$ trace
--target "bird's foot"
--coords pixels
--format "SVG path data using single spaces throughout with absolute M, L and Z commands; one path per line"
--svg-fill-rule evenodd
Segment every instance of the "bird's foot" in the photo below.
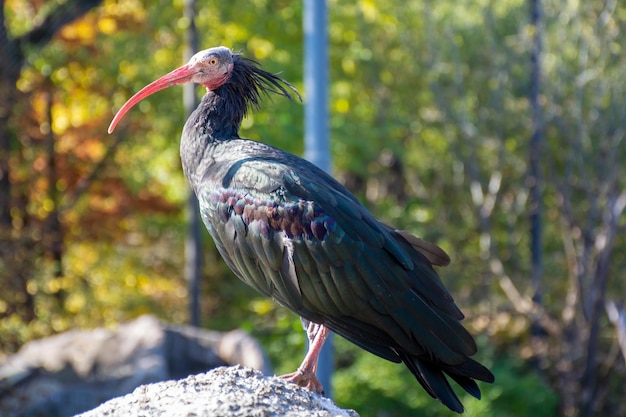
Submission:
M 308 322 L 305 325 L 309 342 L 309 349 L 302 363 L 296 372 L 280 376 L 287 381 L 308 389 L 319 394 L 324 394 L 323 387 L 316 376 L 319 355 L 326 339 L 331 331 L 325 325 Z
M 318 394 L 324 395 L 323 385 L 322 385 L 316 376 L 315 372 L 309 372 L 299 369 L 292 373 L 281 375 L 281 378 L 289 382 L 305 388 Z

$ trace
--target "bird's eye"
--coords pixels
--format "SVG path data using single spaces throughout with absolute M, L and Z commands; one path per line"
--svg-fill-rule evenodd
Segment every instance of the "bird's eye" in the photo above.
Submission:
M 210 58 L 209 63 L 211 65 L 217 65 L 218 63 L 218 59 L 214 57 L 212 58 Z

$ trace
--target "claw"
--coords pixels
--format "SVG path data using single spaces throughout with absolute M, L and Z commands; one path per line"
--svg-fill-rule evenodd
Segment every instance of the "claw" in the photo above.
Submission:
M 324 390 L 322 385 L 314 373 L 303 371 L 299 369 L 292 373 L 287 374 L 279 376 L 288 382 L 293 383 L 297 385 L 319 394 L 324 395 Z
M 280 376 L 288 382 L 294 383 L 309 390 L 323 395 L 324 391 L 323 387 L 316 376 L 319 355 L 324 344 L 330 332 L 326 326 L 319 324 L 310 322 L 307 327 L 307 336 L 309 340 L 309 349 L 302 363 L 296 372 Z

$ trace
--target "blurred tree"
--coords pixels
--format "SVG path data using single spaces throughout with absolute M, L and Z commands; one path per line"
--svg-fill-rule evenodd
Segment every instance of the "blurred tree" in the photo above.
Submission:
M 618 415 L 626 413 L 626 408 L 615 400 L 624 387 L 624 363 L 614 355 L 619 346 L 615 331 L 608 326 L 605 305 L 616 298 L 623 301 L 624 281 L 616 278 L 623 274 L 624 258 L 616 255 L 623 251 L 624 240 L 621 232 L 624 228 L 623 212 L 626 205 L 626 171 L 623 163 L 626 153 L 623 140 L 626 128 L 623 75 L 626 71 L 626 59 L 623 53 L 626 43 L 623 36 L 626 26 L 623 18 L 626 8 L 621 2 L 610 1 L 603 3 L 588 3 L 562 9 L 551 3 L 550 11 L 557 20 L 569 23 L 551 26 L 550 53 L 546 58 L 553 76 L 545 91 L 546 125 L 551 141 L 547 164 L 554 201 L 554 220 L 558 224 L 563 246 L 563 279 L 567 284 L 561 307 L 561 331 L 556 335 L 561 342 L 559 351 L 549 350 L 548 359 L 557 363 L 556 384 L 562 396 L 562 414 L 567 415 L 590 416 L 599 414 Z M 559 39 L 569 39 L 564 45 Z
M 554 2 L 545 2 L 546 54 L 534 57 L 545 64 L 544 88 L 536 98 L 545 127 L 547 142 L 542 148 L 541 169 L 546 172 L 544 187 L 535 181 L 537 166 L 526 166 L 521 158 L 525 149 L 535 152 L 532 142 L 526 147 L 522 138 L 531 136 L 537 125 L 531 121 L 534 110 L 523 99 L 536 74 L 522 60 L 536 48 L 537 27 L 509 26 L 514 32 L 502 32 L 505 23 L 523 9 L 504 11 L 491 3 L 479 10 L 471 29 L 454 24 L 455 29 L 438 30 L 435 17 L 430 13 L 432 32 L 449 40 L 447 48 L 430 37 L 430 50 L 437 54 L 430 68 L 435 74 L 432 84 L 440 111 L 449 122 L 447 131 L 456 137 L 451 142 L 462 177 L 459 184 L 466 184 L 479 232 L 479 255 L 516 313 L 524 317 L 530 331 L 532 323 L 537 323 L 541 338 L 526 338 L 519 351 L 524 357 L 538 362 L 561 397 L 560 416 L 620 415 L 624 412 L 618 398 L 619 387 L 624 380 L 624 363 L 616 363 L 617 340 L 603 313 L 607 294 L 623 292 L 623 282 L 609 277 L 620 275 L 622 261 L 611 262 L 626 201 L 625 174 L 617 161 L 625 156 L 622 141 L 625 120 L 615 115 L 624 113 L 623 87 L 614 74 L 623 74 L 626 62 L 619 54 L 623 43 L 616 37 L 625 29 L 619 17 L 624 12 L 616 2 L 575 6 L 562 9 Z M 527 202 L 530 193 L 541 193 L 549 222 L 546 226 L 543 250 L 550 262 L 544 265 L 547 278 L 541 284 L 542 303 L 536 303 L 537 281 L 525 278 L 533 275 L 533 255 L 519 248 L 529 244 L 531 236 L 519 232 L 526 230 L 524 217 L 537 204 L 538 196 Z M 489 45 L 484 51 L 471 45 Z M 451 69 L 450 74 L 440 71 L 443 67 Z M 462 202 L 454 206 L 454 210 L 464 207 Z
M 0 67 L 0 238 L 2 242 L 0 268 L 3 272 L 3 292 L 0 308 L 0 316 L 16 314 L 27 322 L 35 318 L 35 306 L 32 290 L 28 288 L 32 275 L 32 265 L 45 253 L 51 253 L 57 264 L 57 276 L 59 272 L 62 243 L 61 230 L 58 223 L 57 194 L 49 186 L 44 201 L 48 207 L 44 207 L 45 215 L 34 216 L 29 211 L 29 186 L 16 171 L 23 168 L 15 163 L 25 157 L 26 150 L 22 147 L 36 147 L 37 140 L 48 143 L 34 167 L 45 176 L 44 167 L 48 166 L 48 179 L 54 179 L 56 175 L 54 152 L 54 137 L 51 130 L 52 98 L 48 82 L 44 86 L 42 103 L 44 107 L 42 125 L 38 132 L 20 132 L 20 125 L 24 123 L 30 108 L 30 97 L 21 93 L 18 87 L 21 71 L 27 64 L 27 55 L 46 46 L 64 26 L 80 17 L 99 4 L 102 0 L 83 0 L 70 3 L 51 4 L 39 17 L 36 23 L 18 36 L 11 34 L 9 24 L 5 17 L 5 1 L 0 8 L 0 59 L 3 63 Z

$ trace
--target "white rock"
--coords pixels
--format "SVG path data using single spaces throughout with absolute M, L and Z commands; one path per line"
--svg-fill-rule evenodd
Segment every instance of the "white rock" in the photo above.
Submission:
M 176 417 L 335 417 L 359 417 L 356 412 L 339 408 L 329 399 L 287 382 L 277 377 L 267 377 L 257 371 L 239 366 L 217 368 L 207 373 L 192 376 L 176 381 L 168 381 L 140 386 L 131 394 L 113 399 L 90 411 L 79 415 L 81 417 L 155 417 L 159 416 Z

